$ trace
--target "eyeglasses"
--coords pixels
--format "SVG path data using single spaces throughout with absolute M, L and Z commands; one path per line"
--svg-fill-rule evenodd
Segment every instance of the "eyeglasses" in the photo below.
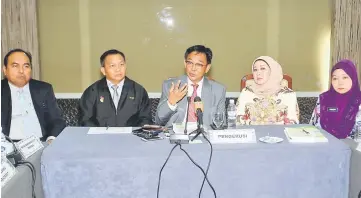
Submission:
M 193 67 L 194 66 L 198 69 L 199 69 L 205 66 L 205 65 L 199 63 L 195 63 L 194 65 L 194 63 L 190 61 L 186 61 L 186 66 L 189 67 Z

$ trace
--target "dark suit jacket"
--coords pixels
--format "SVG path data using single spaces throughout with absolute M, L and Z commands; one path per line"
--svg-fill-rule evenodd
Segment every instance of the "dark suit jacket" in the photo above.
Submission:
M 37 80 L 31 79 L 29 82 L 29 87 L 33 104 L 41 127 L 43 136 L 42 139 L 43 141 L 50 136 L 58 136 L 65 127 L 65 122 L 61 115 L 61 112 L 57 104 L 53 89 L 51 84 Z M 11 91 L 7 79 L 3 79 L 1 82 L 1 124 L 3 132 L 5 135 L 9 136 L 11 123 L 12 107 Z
M 137 126 L 141 126 L 152 123 L 151 112 L 151 104 L 146 90 L 140 85 L 134 81 L 126 77 L 125 78 L 124 83 L 117 109 L 116 111 L 107 83 L 106 78 L 101 79 L 93 84 L 85 90 L 80 100 L 81 120 L 81 125 L 93 127 L 114 127 Z

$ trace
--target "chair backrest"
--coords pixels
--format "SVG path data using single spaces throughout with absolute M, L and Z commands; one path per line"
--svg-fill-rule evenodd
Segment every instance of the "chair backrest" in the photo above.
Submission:
M 242 91 L 242 89 L 246 87 L 251 80 L 253 80 L 253 74 L 247 74 L 249 75 L 245 75 L 241 80 L 240 85 L 240 91 Z M 292 89 L 292 80 L 291 76 L 290 76 L 286 74 L 283 75 L 282 85 L 291 89 Z

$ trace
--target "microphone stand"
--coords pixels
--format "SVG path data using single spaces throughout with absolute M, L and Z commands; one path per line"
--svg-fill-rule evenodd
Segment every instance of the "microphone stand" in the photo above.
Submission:
M 188 117 L 189 105 L 191 97 L 188 97 L 187 95 L 187 105 L 186 118 L 185 122 L 184 135 L 187 135 L 187 129 Z
M 195 130 L 190 134 L 192 134 L 196 133 L 196 135 L 190 140 L 193 141 L 201 134 L 204 136 L 205 136 L 205 132 L 203 128 L 199 128 Z
M 209 143 L 211 150 L 209 159 L 206 171 L 204 177 L 199 193 L 199 197 L 201 197 L 201 195 L 204 185 L 205 181 L 207 180 L 207 182 L 213 191 L 215 197 L 217 197 L 213 187 L 207 179 L 207 178 L 208 173 L 212 157 L 213 152 L 213 148 L 212 144 L 208 138 L 207 137 L 203 127 L 203 114 L 202 110 L 198 108 L 196 111 L 197 121 L 197 129 L 190 133 L 192 134 L 189 135 L 196 133 L 196 135 L 189 141 L 193 141 L 201 134 L 202 134 L 204 139 Z
M 193 141 L 201 134 L 204 136 L 205 136 L 205 132 L 203 127 L 204 126 L 200 124 L 201 122 L 202 116 L 203 118 L 202 113 L 200 109 L 197 109 L 197 129 L 190 133 L 189 135 L 193 134 L 197 134 L 190 140 Z

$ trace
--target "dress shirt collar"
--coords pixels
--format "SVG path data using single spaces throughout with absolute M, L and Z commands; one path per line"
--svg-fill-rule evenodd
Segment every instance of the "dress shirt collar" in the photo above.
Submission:
M 114 85 L 112 82 L 107 79 L 106 78 L 107 84 L 111 91 L 113 85 Z M 123 87 L 125 78 L 117 84 L 118 88 Z

